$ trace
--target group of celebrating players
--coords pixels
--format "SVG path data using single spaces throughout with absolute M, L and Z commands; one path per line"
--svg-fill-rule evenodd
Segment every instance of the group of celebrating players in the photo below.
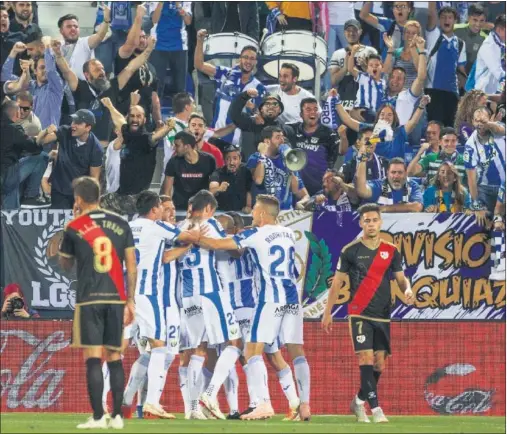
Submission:
M 159 404 L 168 371 L 176 356 L 180 355 L 179 382 L 187 419 L 225 419 L 260 420 L 274 417 L 263 353 L 276 372 L 290 409 L 285 420 L 310 420 L 310 368 L 303 349 L 303 312 L 296 285 L 298 274 L 295 261 L 295 235 L 292 229 L 276 224 L 281 205 L 274 196 L 258 195 L 252 214 L 252 227 L 246 227 L 239 213 L 227 213 L 214 217 L 218 202 L 209 191 L 201 190 L 189 201 L 186 219 L 176 225 L 175 208 L 170 199 L 150 191 L 143 191 L 137 198 L 138 218 L 129 223 L 120 216 L 99 206 L 100 188 L 93 178 L 83 177 L 74 181 L 74 218 L 66 227 L 60 250 L 61 265 L 68 270 L 77 262 L 78 285 L 72 342 L 73 346 L 83 348 L 87 369 L 87 385 L 94 416 L 77 428 L 124 428 L 124 418 L 130 418 L 136 392 L 143 417 L 173 419 Z M 352 337 L 360 366 L 361 386 L 350 407 L 359 422 L 371 422 L 365 411 L 365 401 L 370 405 L 374 422 L 388 422 L 377 399 L 377 384 L 389 352 L 389 316 L 391 271 L 410 304 L 414 295 L 401 267 L 401 257 L 395 246 L 380 239 L 381 216 L 377 205 L 367 204 L 359 209 L 363 237 L 343 248 L 322 323 L 327 333 L 332 323 L 332 307 L 341 285 L 348 275 L 353 296 L 349 306 Z M 136 342 L 140 354 L 132 367 L 126 389 L 121 355 L 132 337 Z M 235 364 L 239 360 L 245 372 L 250 406 L 240 414 L 238 406 L 238 379 Z M 226 417 L 219 408 L 217 394 L 223 384 L 230 412 Z M 112 392 L 113 408 L 110 416 L 106 414 L 103 403 L 108 390 Z M 292 361 L 297 387 L 291 369 L 279 351 L 285 345 Z M 102 367 L 103 354 L 107 363 Z

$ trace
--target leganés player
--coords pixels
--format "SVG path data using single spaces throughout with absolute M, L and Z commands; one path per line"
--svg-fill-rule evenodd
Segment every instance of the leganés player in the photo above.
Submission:
M 414 297 L 408 281 L 403 273 L 401 256 L 395 245 L 380 239 L 380 230 L 382 223 L 380 208 L 375 204 L 365 204 L 358 209 L 363 236 L 343 248 L 338 263 L 332 286 L 329 293 L 327 304 L 322 320 L 322 326 L 327 333 L 331 330 L 332 320 L 331 312 L 341 288 L 348 277 L 350 281 L 351 300 L 348 305 L 349 327 L 355 352 L 358 358 L 361 378 L 360 390 L 351 403 L 351 409 L 356 416 L 358 422 L 369 423 L 364 406 L 366 400 L 372 412 L 373 421 L 377 423 L 388 422 L 378 402 L 377 387 L 381 373 L 384 369 L 387 356 L 390 352 L 390 322 L 391 300 L 390 278 L 392 274 L 405 295 L 407 304 L 414 303 Z
M 86 363 L 87 386 L 93 414 L 88 421 L 77 426 L 78 429 L 124 428 L 121 413 L 124 385 L 124 373 L 121 357 L 123 327 L 132 321 L 134 314 L 134 297 L 136 281 L 136 262 L 133 237 L 129 224 L 121 216 L 99 208 L 100 187 L 97 181 L 90 177 L 80 177 L 73 181 L 74 199 L 74 219 L 67 224 L 60 249 L 60 265 L 68 271 L 76 262 L 78 279 L 72 338 L 72 347 L 84 348 L 84 356 Z M 102 405 L 103 381 L 101 361 L 104 352 L 108 364 L 114 408 L 111 419 L 108 424 Z M 125 289 L 123 267 L 124 261 L 126 266 L 128 294 Z

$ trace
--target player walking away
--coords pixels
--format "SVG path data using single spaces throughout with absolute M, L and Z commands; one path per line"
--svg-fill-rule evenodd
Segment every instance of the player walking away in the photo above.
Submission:
M 378 402 L 377 387 L 381 373 L 385 367 L 386 358 L 390 353 L 390 311 L 391 299 L 390 278 L 392 273 L 400 288 L 404 292 L 407 304 L 414 303 L 414 296 L 402 269 L 401 256 L 395 245 L 380 239 L 380 230 L 382 223 L 380 208 L 377 204 L 365 204 L 358 209 L 363 236 L 344 247 L 341 253 L 326 307 L 322 320 L 322 326 L 327 334 L 331 330 L 332 320 L 331 313 L 340 289 L 349 276 L 352 299 L 348 305 L 349 324 L 354 350 L 358 357 L 360 371 L 361 387 L 351 404 L 351 409 L 356 416 L 358 422 L 370 423 L 363 404 L 368 401 L 375 423 L 388 422 Z
M 262 355 L 265 344 L 272 344 L 278 337 L 286 345 L 294 365 L 301 403 L 299 409 L 301 420 L 310 420 L 309 398 L 310 394 L 310 370 L 303 349 L 303 314 L 296 287 L 295 246 L 295 236 L 292 230 L 275 223 L 280 210 L 280 203 L 274 196 L 258 195 L 252 214 L 254 227 L 233 237 L 220 240 L 201 235 L 198 244 L 207 249 L 226 250 L 248 249 L 253 257 L 257 269 L 259 294 L 251 326 L 247 339 L 245 355 L 248 365 L 248 374 L 251 379 L 255 395 L 259 398 L 259 404 L 251 413 L 240 416 L 244 420 L 266 419 L 275 415 L 270 400 L 267 379 L 267 371 Z
M 72 346 L 84 349 L 87 371 L 87 384 L 93 415 L 87 422 L 78 425 L 77 429 L 100 429 L 109 428 L 122 429 L 124 425 L 121 411 L 124 383 L 124 374 L 121 356 L 123 325 L 132 322 L 135 308 L 134 297 L 136 282 L 136 265 L 133 236 L 128 223 L 120 216 L 99 208 L 100 187 L 97 181 L 90 177 L 80 177 L 73 181 L 74 201 L 74 219 L 66 226 L 60 250 L 60 265 L 66 270 L 70 270 L 76 261 L 78 282 L 72 337 Z M 103 382 L 101 359 L 104 350 L 108 364 L 113 400 L 113 411 L 111 420 L 107 423 L 102 404 Z M 125 291 L 123 272 L 124 261 L 127 269 L 127 282 L 128 292 Z

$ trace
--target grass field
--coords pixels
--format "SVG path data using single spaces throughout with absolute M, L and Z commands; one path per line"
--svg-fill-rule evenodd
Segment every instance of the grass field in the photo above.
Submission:
M 179 419 L 171 421 L 130 419 L 126 421 L 124 432 L 133 433 L 253 433 L 261 432 L 266 433 L 505 433 L 505 417 L 460 417 L 450 416 L 390 417 L 390 424 L 373 424 L 368 425 L 355 423 L 353 416 L 314 416 L 310 423 L 292 422 L 282 422 L 282 415 L 268 421 L 249 422 L 233 421 L 192 421 L 182 420 L 183 415 L 178 415 Z M 86 415 L 39 413 L 2 413 L 1 418 L 1 433 L 61 433 L 84 432 L 74 428 L 77 424 L 86 420 Z

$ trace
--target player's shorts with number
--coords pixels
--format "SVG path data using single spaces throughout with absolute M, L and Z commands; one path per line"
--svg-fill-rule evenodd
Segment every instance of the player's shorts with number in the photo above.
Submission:
M 228 297 L 226 293 L 222 292 L 216 292 L 201 295 L 197 295 L 190 297 L 184 297 L 182 300 L 183 307 L 181 320 L 186 336 L 185 348 L 197 348 L 202 342 L 206 342 L 210 345 L 217 345 L 230 340 L 241 338 L 241 332 Z
M 143 295 L 135 295 L 136 308 L 135 319 L 139 327 L 139 333 L 141 338 L 160 340 L 166 342 L 166 329 L 165 314 L 162 300 L 159 296 Z
M 385 351 L 389 354 L 391 353 L 390 342 L 390 321 L 378 321 L 361 317 L 353 316 L 349 318 L 350 332 L 353 343 L 354 351 L 356 352 L 368 350 L 379 351 Z
M 303 312 L 301 304 L 283 304 L 267 302 L 259 302 L 255 309 L 252 321 L 249 335 L 246 341 L 255 343 L 260 342 L 272 344 L 279 338 L 283 344 L 303 344 Z
M 176 305 L 170 306 L 165 308 L 166 334 L 166 342 L 169 353 L 176 355 L 179 353 L 180 345 L 180 308 Z
M 246 307 L 243 307 L 233 310 L 240 328 L 241 334 L 241 338 L 246 342 L 249 333 L 254 312 L 254 308 Z

